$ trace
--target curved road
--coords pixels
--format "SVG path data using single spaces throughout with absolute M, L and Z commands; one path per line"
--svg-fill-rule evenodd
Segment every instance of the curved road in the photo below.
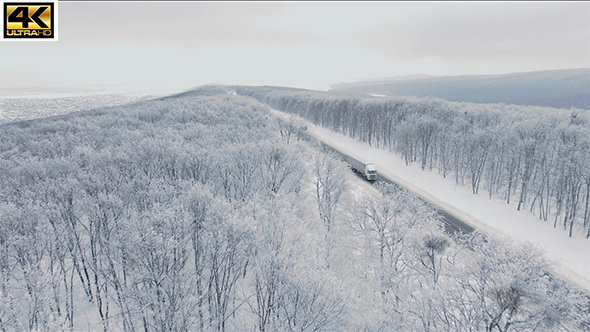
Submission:
M 445 231 L 450 234 L 453 234 L 457 232 L 469 233 L 475 230 L 474 227 L 461 220 L 457 217 L 449 212 L 434 204 L 418 194 L 414 193 L 421 199 L 435 207 L 440 215 L 445 227 Z M 338 154 L 342 157 L 343 161 L 347 162 L 346 161 L 347 154 L 330 145 L 316 137 L 317 140 L 326 148 Z M 412 191 L 404 187 L 398 183 L 382 174 L 377 169 L 378 175 L 377 177 L 379 181 L 381 181 L 401 187 L 411 192 Z M 368 182 L 361 174 L 355 173 L 358 177 Z
M 455 232 L 469 233 L 475 230 L 475 228 L 461 220 L 447 211 L 446 211 L 435 205 L 430 202 L 427 202 L 437 208 L 438 212 L 441 216 L 445 226 L 445 230 L 449 233 L 457 233 Z M 383 175 L 378 173 L 378 180 L 383 181 L 387 183 L 396 185 L 403 188 L 401 185 Z M 418 195 L 422 200 L 427 201 L 426 200 Z M 409 190 L 405 188 L 404 189 Z

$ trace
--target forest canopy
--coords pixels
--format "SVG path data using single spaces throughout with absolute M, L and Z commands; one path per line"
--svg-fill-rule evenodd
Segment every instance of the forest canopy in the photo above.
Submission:
M 280 111 L 298 115 L 316 124 L 375 146 L 388 149 L 402 155 L 407 164 L 418 162 L 423 170 L 434 170 L 444 177 L 454 177 L 456 184 L 471 186 L 474 195 L 485 189 L 490 197 L 497 195 L 520 210 L 527 210 L 538 215 L 540 219 L 569 232 L 570 237 L 577 231 L 590 238 L 590 111 L 578 109 L 562 109 L 495 104 L 481 104 L 450 102 L 441 99 L 425 98 L 375 98 L 352 96 L 341 93 L 267 87 L 239 87 L 234 87 L 236 93 L 253 97 Z
M 363 192 L 346 165 L 337 157 L 323 150 L 305 134 L 305 128 L 273 117 L 266 106 L 252 99 L 209 89 L 192 94 L 0 126 L 0 330 L 7 331 L 478 331 L 589 330 L 588 300 L 569 286 L 547 274 L 542 254 L 538 248 L 476 233 L 452 238 L 444 234 L 436 210 L 401 188 L 380 184 L 377 192 Z M 385 142 L 360 130 L 354 132 L 377 145 Z M 427 151 L 425 168 L 435 164 Z M 407 155 L 410 161 L 422 157 L 417 153 Z

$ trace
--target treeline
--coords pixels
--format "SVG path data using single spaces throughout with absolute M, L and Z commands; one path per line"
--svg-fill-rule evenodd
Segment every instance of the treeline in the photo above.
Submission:
M 582 233 L 590 238 L 590 112 L 583 110 L 572 110 L 492 104 L 456 103 L 435 99 L 367 98 L 322 92 L 266 87 L 234 87 L 239 94 L 251 96 L 279 110 L 301 116 L 316 124 L 376 146 L 400 153 L 408 164 L 418 162 L 423 169 L 435 170 L 445 177 L 452 176 L 457 184 L 470 185 L 474 195 L 485 189 L 489 196 L 500 196 L 519 210 L 528 210 L 554 225 L 568 231 L 571 237 L 576 230 Z
M 0 331 L 472 331 L 589 330 L 588 301 L 560 281 L 546 274 L 541 252 L 527 245 L 514 247 L 500 240 L 475 234 L 453 240 L 443 234 L 435 210 L 407 192 L 390 186 L 381 187 L 382 194 L 360 194 L 350 183 L 351 174 L 343 162 L 307 142 L 304 128 L 294 122 L 273 119 L 265 106 L 248 98 L 227 95 L 173 98 L 14 124 L 0 128 Z

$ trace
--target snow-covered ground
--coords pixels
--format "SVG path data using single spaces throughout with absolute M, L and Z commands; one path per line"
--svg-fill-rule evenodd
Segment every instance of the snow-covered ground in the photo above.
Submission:
M 97 108 L 104 107 L 121 105 L 147 99 L 151 99 L 163 96 L 164 95 L 146 95 L 130 93 L 128 94 L 95 94 L 71 95 L 65 96 L 60 94 L 44 96 L 22 96 L 0 97 L 0 124 L 4 123 L 42 118 L 50 116 L 66 114 L 72 112 Z
M 169 88 L 147 88 L 143 89 L 125 86 L 118 86 L 89 89 L 82 86 L 76 87 L 48 90 L 45 94 L 34 89 L 30 90 L 24 89 L 9 89 L 0 87 L 0 124 L 66 114 L 72 112 L 97 108 L 122 105 L 138 101 L 157 98 L 181 92 L 185 90 Z
M 514 204 L 507 205 L 503 200 L 495 198 L 489 199 L 488 194 L 472 195 L 470 186 L 456 186 L 453 177 L 444 178 L 435 171 L 422 171 L 418 162 L 407 166 L 400 155 L 393 154 L 386 150 L 371 147 L 367 144 L 324 128 L 316 126 L 306 121 L 309 132 L 318 139 L 344 153 L 349 152 L 373 161 L 379 173 L 384 175 L 425 199 L 473 226 L 478 230 L 485 233 L 495 233 L 503 236 L 507 236 L 516 241 L 527 241 L 545 249 L 546 257 L 551 263 L 551 272 L 562 279 L 566 280 L 590 294 L 590 241 L 580 233 L 574 234 L 572 238 L 568 238 L 568 232 L 553 228 L 552 222 L 545 222 L 527 211 L 517 211 Z

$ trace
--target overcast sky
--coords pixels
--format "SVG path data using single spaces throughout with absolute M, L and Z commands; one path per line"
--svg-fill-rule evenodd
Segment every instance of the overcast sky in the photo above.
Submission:
M 184 89 L 209 83 L 294 86 L 315 89 L 327 89 L 331 84 L 360 79 L 419 74 L 443 75 L 488 74 L 555 69 L 590 67 L 590 2 L 335 2 L 273 2 L 174 2 L 59 2 L 58 30 L 59 41 L 0 42 L 0 86 L 38 85 L 43 86 L 117 85 L 141 88 Z

